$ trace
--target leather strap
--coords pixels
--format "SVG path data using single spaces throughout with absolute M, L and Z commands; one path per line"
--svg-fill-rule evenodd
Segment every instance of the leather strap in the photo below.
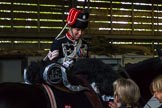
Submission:
M 45 89 L 47 93 L 51 104 L 51 108 L 57 108 L 56 102 L 54 94 L 52 90 L 48 85 L 44 84 L 41 85 L 45 88 Z
M 92 91 L 86 91 L 84 92 L 90 102 L 93 107 L 94 108 L 102 108 L 102 103 L 100 99 L 97 95 L 97 94 Z

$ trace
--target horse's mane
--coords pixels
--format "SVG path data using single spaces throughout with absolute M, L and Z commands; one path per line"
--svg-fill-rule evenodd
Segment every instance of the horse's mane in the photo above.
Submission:
M 77 61 L 76 62 L 71 69 L 73 71 L 71 76 L 75 76 L 80 75 L 84 76 L 88 81 L 90 84 L 94 82 L 96 83 L 98 88 L 99 88 L 101 94 L 112 95 L 113 95 L 113 89 L 112 84 L 116 79 L 120 77 L 118 73 L 115 73 L 117 72 L 113 70 L 112 66 L 103 62 L 102 60 L 94 58 L 88 58 L 86 59 L 81 59 Z

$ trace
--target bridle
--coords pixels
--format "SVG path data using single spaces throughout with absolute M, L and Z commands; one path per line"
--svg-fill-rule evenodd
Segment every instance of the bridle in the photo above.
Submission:
M 101 95 L 96 83 L 94 82 L 92 82 L 91 85 L 92 88 L 95 92 L 97 94 L 101 97 L 103 102 L 107 102 L 115 100 L 114 99 L 114 97 L 112 96 L 107 95 L 103 94 Z

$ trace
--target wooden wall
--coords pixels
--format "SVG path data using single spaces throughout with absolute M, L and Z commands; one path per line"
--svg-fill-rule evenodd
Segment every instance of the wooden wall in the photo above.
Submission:
M 112 38 L 118 38 L 116 37 L 122 38 L 127 37 L 134 38 L 142 38 L 144 39 L 148 37 L 153 38 L 161 38 L 162 32 L 162 1 L 146 0 L 100 0 L 100 2 L 95 2 L 98 0 L 87 0 L 86 6 L 89 10 L 90 14 L 90 20 L 89 27 L 87 32 L 88 36 L 96 35 L 99 36 L 106 36 Z M 84 4 L 84 1 L 68 0 L 11 0 L 0 0 L 0 37 L 17 37 L 53 37 L 57 35 L 65 24 L 66 18 L 68 11 L 71 7 L 83 8 Z

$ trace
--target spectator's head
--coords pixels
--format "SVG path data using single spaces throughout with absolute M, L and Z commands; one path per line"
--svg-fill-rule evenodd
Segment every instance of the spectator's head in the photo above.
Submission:
M 150 90 L 153 96 L 159 100 L 161 103 L 162 101 L 162 75 L 158 76 L 152 81 L 152 82 L 150 86 Z
M 121 103 L 120 104 L 125 106 L 129 106 L 134 107 L 132 106 L 137 106 L 138 100 L 139 102 L 140 94 L 140 90 L 138 86 L 133 80 L 129 79 L 124 79 L 122 78 L 117 80 L 113 83 L 114 91 L 114 97 L 117 103 Z

